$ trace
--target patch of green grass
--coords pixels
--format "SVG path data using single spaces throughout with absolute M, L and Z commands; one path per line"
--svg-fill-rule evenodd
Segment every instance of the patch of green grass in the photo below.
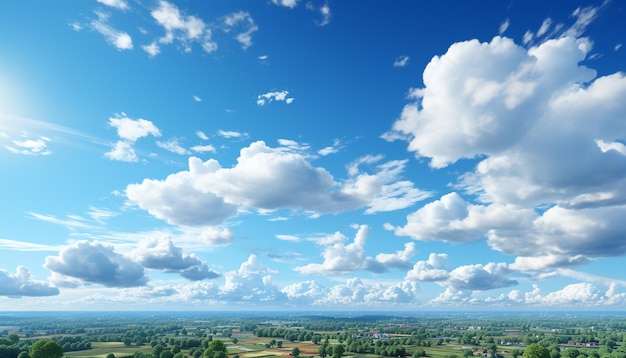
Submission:
M 64 356 L 75 358 L 105 358 L 109 353 L 113 353 L 117 358 L 126 357 L 132 357 L 135 352 L 141 351 L 148 352 L 152 349 L 148 346 L 143 346 L 139 347 L 135 346 L 126 346 L 121 342 L 92 342 L 92 349 L 64 353 Z

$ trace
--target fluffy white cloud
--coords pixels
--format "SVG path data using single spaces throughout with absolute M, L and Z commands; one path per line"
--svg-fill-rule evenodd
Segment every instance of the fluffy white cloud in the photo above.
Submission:
M 555 267 L 576 265 L 586 263 L 595 258 L 619 256 L 626 253 L 626 245 L 623 241 L 626 225 L 623 220 L 626 210 L 625 205 L 594 208 L 574 209 L 568 209 L 557 206 L 551 208 L 546 211 L 524 230 L 514 232 L 502 233 L 497 230 L 490 233 L 488 242 L 490 246 L 502 252 L 519 256 L 511 268 L 518 270 L 537 270 Z
M 552 94 L 593 79 L 595 72 L 578 64 L 585 57 L 586 53 L 581 40 L 570 38 L 549 41 L 529 50 L 518 46 L 509 38 L 495 37 L 490 43 L 481 43 L 476 40 L 457 43 L 451 46 L 445 55 L 433 58 L 424 71 L 425 88 L 414 90 L 413 95 L 418 101 L 405 107 L 400 118 L 394 125 L 394 130 L 411 137 L 409 149 L 420 156 L 431 158 L 430 166 L 437 168 L 443 167 L 460 159 L 499 153 L 516 145 L 534 125 L 540 125 L 549 114 L 541 114 L 552 99 Z
M 142 49 L 152 58 L 156 56 L 160 53 L 160 46 L 155 42 L 153 42 L 147 45 L 142 45 Z
M 383 253 L 376 255 L 375 260 L 384 266 L 389 267 L 406 268 L 411 267 L 410 260 L 417 250 L 413 242 L 409 242 L 404 245 L 404 250 L 400 250 L 393 254 Z
M 208 172 L 213 172 L 218 164 L 213 161 L 202 163 L 198 158 L 190 158 L 190 171 L 183 171 L 169 176 L 163 181 L 146 179 L 140 184 L 129 185 L 126 190 L 126 197 L 140 207 L 156 217 L 165 220 L 171 224 L 194 226 L 216 225 L 221 223 L 226 219 L 236 214 L 237 206 L 227 203 L 221 198 L 212 193 L 200 189 L 195 186 L 196 176 Z
M 459 290 L 452 287 L 448 286 L 442 293 L 435 298 L 429 301 L 428 304 L 433 306 L 444 305 L 451 305 L 470 304 L 475 303 L 471 296 L 471 291 L 463 290 Z
M 110 151 L 105 153 L 106 157 L 112 160 L 116 160 L 128 162 L 137 162 L 139 159 L 133 147 L 134 142 L 141 138 L 151 135 L 157 137 L 161 136 L 160 130 L 150 121 L 141 118 L 136 120 L 129 118 L 122 114 L 123 115 L 113 118 L 109 118 L 109 126 L 116 128 L 120 140 L 115 143 Z
M 294 8 L 297 4 L 297 1 L 299 0 L 271 0 L 273 4 L 290 8 Z
M 418 302 L 417 297 L 420 291 L 418 286 L 415 282 L 404 281 L 386 286 L 380 284 L 376 284 L 370 293 L 365 295 L 364 299 L 366 303 L 382 303 L 383 305 L 389 303 L 402 303 L 417 304 Z
M 138 157 L 131 143 L 124 141 L 117 141 L 113 147 L 110 151 L 104 154 L 108 159 L 121 161 L 128 162 L 138 162 Z
M 215 278 L 220 275 L 215 272 L 209 270 L 208 266 L 204 263 L 196 256 L 192 254 L 191 255 L 183 254 L 182 249 L 175 246 L 169 238 L 164 238 L 160 239 L 145 239 L 140 242 L 137 248 L 134 252 L 134 257 L 136 261 L 146 268 L 154 269 L 169 272 L 175 272 L 186 278 L 193 280 L 199 280 L 209 278 Z
M 518 282 L 505 277 L 510 271 L 507 264 L 503 263 L 489 263 L 485 265 L 478 264 L 462 266 L 458 267 L 451 271 L 447 283 L 451 287 L 457 290 L 467 290 L 471 291 L 482 290 L 488 290 L 512 286 L 518 284 Z
M 481 205 L 474 205 L 464 200 L 459 194 L 453 192 L 443 196 L 438 200 L 429 203 L 407 216 L 407 225 L 395 228 L 396 235 L 409 236 L 417 240 L 429 241 L 431 240 L 453 242 L 466 242 L 475 241 L 485 237 L 490 230 L 500 229 L 506 232 L 522 229 L 530 225 L 537 216 L 532 209 L 520 209 L 501 204 Z
M 0 269 L 0 296 L 18 297 L 27 296 L 37 297 L 44 296 L 52 296 L 60 294 L 58 288 L 50 286 L 49 284 L 43 281 L 39 281 L 34 279 L 29 269 L 23 266 L 18 266 L 16 270 L 15 274 L 3 269 Z
M 232 242 L 234 238 L 234 234 L 231 230 L 227 228 L 209 227 L 204 227 L 201 231 L 199 236 L 200 240 L 204 245 L 215 246 L 221 246 L 226 245 Z
M 175 246 L 169 237 L 160 239 L 145 239 L 140 241 L 138 246 L 134 252 L 134 257 L 136 261 L 146 268 L 168 271 L 174 271 L 183 270 L 196 265 L 200 265 L 201 261 L 194 255 L 186 255 L 182 253 L 182 249 Z
M 305 304 L 312 304 L 317 301 L 324 298 L 328 293 L 328 289 L 322 286 L 315 281 L 311 280 L 291 284 L 284 286 L 281 290 L 287 297 L 290 303 L 296 303 L 300 305 Z
M 387 307 L 391 304 L 403 303 L 418 304 L 417 295 L 419 292 L 419 287 L 414 283 L 404 281 L 404 282 L 390 284 L 378 283 L 370 285 L 357 278 L 346 279 L 345 284 L 339 284 L 332 287 L 325 296 L 314 303 L 314 305 L 335 307 L 340 306 L 381 307 Z
M 591 49 L 591 40 L 578 37 L 597 14 L 598 8 L 579 8 L 573 15 L 577 22 L 569 29 L 556 29 L 548 18 L 535 33 L 530 31 L 525 42 L 544 39 L 560 31 L 561 37 L 547 40 L 528 48 L 516 45 L 511 39 L 496 37 L 484 43 L 474 40 L 453 44 L 444 55 L 433 58 L 424 71 L 424 88 L 412 89 L 410 98 L 414 101 L 405 106 L 400 117 L 383 137 L 390 140 L 403 139 L 409 142 L 408 149 L 419 157 L 428 158 L 432 168 L 443 168 L 462 159 L 474 159 L 477 164 L 473 170 L 461 175 L 455 188 L 476 198 L 476 203 L 467 201 L 456 193 L 447 194 L 407 216 L 407 225 L 393 228 L 396 233 L 422 240 L 465 242 L 486 238 L 492 249 L 517 257 L 509 269 L 530 272 L 584 264 L 598 258 L 622 255 L 626 250 L 620 239 L 626 232 L 626 226 L 618 219 L 624 216 L 626 197 L 626 153 L 624 145 L 626 125 L 621 119 L 626 115 L 626 77 L 621 72 L 598 77 L 595 71 L 581 64 Z
M 473 291 L 482 291 L 518 285 L 518 282 L 507 277 L 512 271 L 506 263 L 489 263 L 485 265 L 479 264 L 460 266 L 448 272 L 449 262 L 448 254 L 439 254 L 431 253 L 428 260 L 416 262 L 411 270 L 406 273 L 405 281 L 415 281 L 436 282 L 443 286 L 447 287 L 446 291 L 442 293 L 438 300 L 446 301 L 448 296 L 454 297 L 461 296 L 465 298 Z
M 191 52 L 191 43 L 199 43 L 204 50 L 209 54 L 217 49 L 217 43 L 212 40 L 212 33 L 203 20 L 195 16 L 182 13 L 176 6 L 166 1 L 160 1 L 158 7 L 151 12 L 151 16 L 155 19 L 157 23 L 165 29 L 165 35 L 158 40 L 160 44 L 172 44 L 176 39 L 184 48 L 185 52 Z
M 340 274 L 345 274 L 357 270 L 367 270 L 380 273 L 385 271 L 389 268 L 395 267 L 404 268 L 410 267 L 410 259 L 416 251 L 414 244 L 410 243 L 406 244 L 404 250 L 398 251 L 394 254 L 380 254 L 373 258 L 366 255 L 365 250 L 365 243 L 370 234 L 371 230 L 369 226 L 365 225 L 361 225 L 358 230 L 355 237 L 354 242 L 346 245 L 344 243 L 348 240 L 345 236 L 338 232 L 334 235 L 318 242 L 327 245 L 324 250 L 322 255 L 324 259 L 323 263 L 319 264 L 312 263 L 304 266 L 296 267 L 295 270 L 305 274 L 321 274 L 325 275 Z
M 145 285 L 147 281 L 143 267 L 131 260 L 127 257 L 115 252 L 113 247 L 95 242 L 80 241 L 71 246 L 67 246 L 59 252 L 59 256 L 47 256 L 45 262 L 45 267 L 59 274 L 78 279 L 85 283 L 91 283 L 100 284 L 107 287 L 129 287 Z
M 614 143 L 626 129 L 624 123 L 614 120 L 626 110 L 626 80 L 621 73 L 595 78 L 595 71 L 578 64 L 584 59 L 589 48 L 588 40 L 565 37 L 547 41 L 538 46 L 527 50 L 516 45 L 509 39 L 496 37 L 489 44 L 472 41 L 454 44 L 445 55 L 433 59 L 424 72 L 425 88 L 413 91 L 417 101 L 405 107 L 402 115 L 387 138 L 409 136 L 409 149 L 419 156 L 431 158 L 431 166 L 439 168 L 463 158 L 486 156 L 479 164 L 474 175 L 467 176 L 474 188 L 483 192 L 486 200 L 511 203 L 533 203 L 570 200 L 579 195 L 622 184 L 625 170 L 624 158 L 611 151 L 602 151 L 596 143 Z
M 339 233 L 336 234 L 342 236 L 342 242 L 337 242 L 325 248 L 323 253 L 324 261 L 322 264 L 310 264 L 294 268 L 298 271 L 305 274 L 344 274 L 355 270 L 366 269 L 378 272 L 384 271 L 384 267 L 376 262 L 373 258 L 366 256 L 365 249 L 365 243 L 372 230 L 366 225 L 361 225 L 355 236 L 354 242 L 344 245 L 347 238 Z
M 412 281 L 419 281 L 434 282 L 445 281 L 450 277 L 450 273 L 448 271 L 449 263 L 448 254 L 441 254 L 431 253 L 428 260 L 424 261 L 419 261 L 414 264 L 412 269 L 408 271 L 405 280 Z
M 581 283 L 570 284 L 559 290 L 543 294 L 537 285 L 533 285 L 533 290 L 530 292 L 523 293 L 518 290 L 514 290 L 506 294 L 502 294 L 496 297 L 489 297 L 485 299 L 485 303 L 493 304 L 518 305 L 523 304 L 544 307 L 548 306 L 563 307 L 594 307 L 620 305 L 626 303 L 626 293 L 616 293 L 617 285 L 613 282 L 608 284 L 608 289 L 603 292 L 596 286 L 587 282 L 579 282 Z
M 151 135 L 157 137 L 161 136 L 160 130 L 150 121 L 141 118 L 136 120 L 123 116 L 116 118 L 109 118 L 109 125 L 117 129 L 118 136 L 122 139 L 129 142 L 134 142 L 140 138 Z
M 290 91 L 282 90 L 284 91 L 274 91 L 262 94 L 257 96 L 257 105 L 263 106 L 267 103 L 271 103 L 273 101 L 283 101 L 287 104 L 291 104 L 295 99 L 291 97 L 287 97 Z
M 359 173 L 342 182 L 336 182 L 330 173 L 324 169 L 312 165 L 301 147 L 289 141 L 282 141 L 286 146 L 272 148 L 260 141 L 242 149 L 236 165 L 230 168 L 222 168 L 216 160 L 211 159 L 204 162 L 195 157 L 189 158 L 189 170 L 170 175 L 163 181 L 147 179 L 140 184 L 129 185 L 126 190 L 127 198 L 157 217 L 174 224 L 197 226 L 218 224 L 236 213 L 239 206 L 263 210 L 294 209 L 318 214 L 334 213 L 368 207 L 367 212 L 387 211 L 405 207 L 426 196 L 424 192 L 414 188 L 410 182 L 397 180 L 404 167 L 404 162 L 383 163 L 376 167 L 374 174 Z
M 268 268 L 260 262 L 257 255 L 251 254 L 246 262 L 241 264 L 238 270 L 231 271 L 224 273 L 225 281 L 224 285 L 219 287 L 219 294 L 220 298 L 235 302 L 240 301 L 249 301 L 253 302 L 260 301 L 269 301 L 276 303 L 287 300 L 285 293 L 281 292 L 271 281 L 272 275 L 276 275 L 278 272 Z

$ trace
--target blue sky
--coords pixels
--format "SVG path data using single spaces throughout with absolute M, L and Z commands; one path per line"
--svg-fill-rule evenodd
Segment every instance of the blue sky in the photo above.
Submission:
M 288 0 L 230 1 L 71 0 L 0 3 L 0 156 L 0 207 L 0 310 L 273 310 L 388 310 L 547 309 L 620 310 L 626 308 L 626 280 L 622 269 L 626 252 L 626 144 L 625 12 L 618 1 L 496 1 L 490 3 L 463 1 L 323 1 Z

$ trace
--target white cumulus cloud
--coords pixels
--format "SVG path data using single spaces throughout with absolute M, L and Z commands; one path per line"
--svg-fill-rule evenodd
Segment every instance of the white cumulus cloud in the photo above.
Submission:
M 147 280 L 143 267 L 133 261 L 129 258 L 116 252 L 113 247 L 96 242 L 79 241 L 72 245 L 66 247 L 59 252 L 58 256 L 47 256 L 45 262 L 45 267 L 58 274 L 77 279 L 85 283 L 89 283 L 100 284 L 107 287 L 131 287 L 145 285 Z
M 12 273 L 4 269 L 0 269 L 0 296 L 17 297 L 29 296 L 33 297 L 50 296 L 58 295 L 59 291 L 58 288 L 50 286 L 47 282 L 35 280 L 29 269 L 23 266 L 18 266 L 15 273 Z

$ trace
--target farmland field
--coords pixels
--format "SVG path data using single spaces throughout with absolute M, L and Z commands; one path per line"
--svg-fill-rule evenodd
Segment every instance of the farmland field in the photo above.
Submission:
M 113 353 L 117 358 L 124 357 L 130 357 L 139 351 L 147 352 L 151 351 L 151 347 L 135 347 L 137 346 L 128 347 L 120 342 L 94 342 L 92 345 L 92 349 L 82 351 L 68 352 L 64 356 L 76 358 L 80 357 L 85 358 L 91 357 L 96 358 L 105 358 L 109 353 Z

